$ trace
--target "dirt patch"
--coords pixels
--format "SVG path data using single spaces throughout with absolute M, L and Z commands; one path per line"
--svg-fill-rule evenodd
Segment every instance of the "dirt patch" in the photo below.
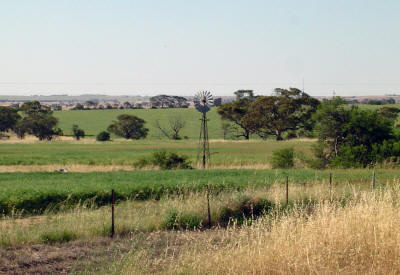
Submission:
M 0 274 L 68 274 L 72 272 L 77 273 L 87 271 L 85 272 L 101 273 L 101 270 L 106 270 L 108 265 L 126 253 L 130 251 L 132 242 L 129 238 L 119 239 L 99 238 L 99 239 L 87 241 L 76 241 L 64 244 L 50 245 L 35 245 L 7 248 L 0 249 Z

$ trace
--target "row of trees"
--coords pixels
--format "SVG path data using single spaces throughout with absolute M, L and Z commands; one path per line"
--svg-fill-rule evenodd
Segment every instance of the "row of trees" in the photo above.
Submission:
M 314 122 L 311 117 L 320 103 L 317 99 L 311 97 L 307 94 L 296 88 L 290 88 L 289 90 L 283 89 L 275 89 L 273 96 L 254 96 L 253 90 L 240 90 L 236 92 L 236 101 L 220 105 L 217 110 L 223 120 L 231 121 L 234 125 L 237 137 L 243 137 L 248 140 L 251 134 L 256 134 L 262 138 L 266 138 L 270 136 L 275 136 L 276 140 L 283 140 L 283 135 L 289 131 L 296 131 L 311 132 Z M 227 128 L 223 122 L 223 128 Z
M 37 101 L 33 101 L 29 102 L 25 102 L 20 108 L 0 107 L 0 131 L 4 132 L 13 131 L 20 138 L 24 138 L 27 133 L 35 136 L 40 140 L 51 140 L 55 136 L 63 134 L 61 129 L 56 127 L 59 120 L 53 116 L 50 107 L 42 105 Z
M 71 109 L 74 110 L 82 110 L 111 109 L 142 109 L 143 107 L 141 103 L 131 103 L 127 101 L 122 104 L 118 103 L 116 103 L 112 104 L 108 103 L 104 105 L 99 105 L 99 103 L 95 101 L 88 101 L 83 104 L 82 103 L 78 103 Z
M 0 107 L 0 132 L 6 132 L 13 131 L 19 138 L 23 139 L 27 133 L 35 136 L 40 140 L 52 140 L 54 136 L 60 136 L 64 134 L 61 129 L 56 127 L 58 123 L 58 119 L 54 116 L 49 106 L 41 105 L 39 101 L 25 102 L 22 106 L 13 108 L 11 107 Z M 128 139 L 141 139 L 147 136 L 149 129 L 144 127 L 146 121 L 133 115 L 122 114 L 117 117 L 117 120 L 112 122 L 107 129 L 108 132 L 102 132 L 98 140 L 109 140 L 109 132 L 121 137 Z M 155 124 L 165 136 L 171 139 L 180 139 L 179 133 L 186 123 L 180 118 L 169 119 L 169 125 L 164 127 L 157 121 Z M 74 123 L 72 130 L 74 138 L 78 140 L 85 137 L 85 131 Z
M 189 105 L 186 98 L 179 96 L 162 95 L 158 95 L 150 98 L 150 101 L 152 108 L 187 108 Z
M 251 134 L 256 134 L 263 138 L 274 137 L 278 140 L 282 140 L 284 135 L 288 138 L 298 135 L 306 135 L 318 138 L 318 142 L 312 148 L 315 158 L 308 161 L 313 168 L 324 168 L 328 166 L 341 167 L 362 167 L 371 166 L 386 161 L 400 160 L 400 133 L 395 124 L 400 109 L 393 107 L 384 107 L 375 110 L 361 109 L 357 106 L 349 106 L 345 100 L 337 98 L 320 102 L 298 89 L 293 88 L 289 89 L 276 89 L 273 96 L 255 96 L 251 90 L 241 90 L 236 92 L 236 100 L 230 103 L 224 104 L 217 109 L 223 120 L 223 131 L 231 126 L 226 121 L 234 124 L 236 131 L 236 135 L 249 139 Z

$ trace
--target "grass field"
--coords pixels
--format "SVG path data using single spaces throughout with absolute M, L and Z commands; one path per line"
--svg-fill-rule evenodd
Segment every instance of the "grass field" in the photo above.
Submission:
M 106 130 L 109 125 L 121 114 L 129 114 L 137 116 L 143 119 L 147 122 L 145 126 L 149 129 L 148 138 L 151 139 L 156 139 L 165 138 L 160 131 L 154 125 L 155 121 L 159 120 L 161 125 L 166 127 L 170 118 L 179 117 L 187 123 L 181 132 L 182 139 L 185 135 L 190 139 L 198 139 L 200 131 L 201 118 L 201 114 L 193 108 L 180 108 L 178 109 L 149 109 L 107 110 L 93 110 L 71 111 L 57 111 L 53 113 L 59 120 L 59 127 L 64 130 L 64 134 L 71 135 L 72 133 L 72 125 L 77 124 L 84 130 L 87 135 L 96 135 L 101 131 Z M 216 113 L 216 108 L 212 108 L 208 115 L 209 122 L 208 125 L 210 139 L 223 139 L 223 133 L 221 129 L 221 121 L 220 116 Z
M 180 153 L 188 156 L 192 162 L 197 162 L 198 145 L 197 141 L 193 140 L 170 141 L 166 140 L 155 140 L 123 141 L 125 140 L 103 143 L 90 141 L 90 144 L 83 141 L 72 141 L 70 142 L 60 141 L 25 143 L 10 143 L 4 142 L 0 143 L 0 165 L 44 165 L 48 164 L 55 165 L 81 164 L 90 165 L 131 165 L 139 158 L 151 155 L 155 150 L 164 149 Z M 311 140 L 294 140 L 278 142 L 271 140 L 256 140 L 252 141 L 212 141 L 210 145 L 211 157 L 211 163 L 213 166 L 222 167 L 261 165 L 268 166 L 273 151 L 279 149 L 289 147 L 295 147 L 297 152 L 302 152 L 309 154 L 309 148 L 313 141 Z
M 55 111 L 54 114 L 59 120 L 59 127 L 68 135 L 72 135 L 72 125 L 77 124 L 83 129 L 87 135 L 96 135 L 101 131 L 105 130 L 118 115 L 123 114 L 131 114 L 139 117 L 147 121 L 146 126 L 149 130 L 148 138 L 155 139 L 165 138 L 161 133 L 154 125 L 155 121 L 159 120 L 161 125 L 166 126 L 170 118 L 179 117 L 185 121 L 186 125 L 181 134 L 182 137 L 186 136 L 190 139 L 198 139 L 200 126 L 200 121 L 201 115 L 193 108 L 180 108 L 176 109 L 148 109 L 106 110 L 61 111 Z M 209 139 L 223 139 L 223 134 L 221 127 L 221 119 L 217 112 L 217 108 L 213 107 L 207 115 L 209 120 Z M 384 107 L 394 107 L 399 108 L 400 104 L 382 105 L 375 105 L 361 104 L 360 108 L 373 110 Z M 252 138 L 258 138 L 255 134 Z
M 301 169 L 291 170 L 207 170 L 143 171 L 96 173 L 69 173 L 65 174 L 55 173 L 0 173 L 0 204 L 1 212 L 8 215 L 14 211 L 18 212 L 23 211 L 27 213 L 41 213 L 47 209 L 58 209 L 60 202 L 63 206 L 73 205 L 90 199 L 96 206 L 110 203 L 110 190 L 115 188 L 117 199 L 121 200 L 132 199 L 144 200 L 161 197 L 167 194 L 180 194 L 186 192 L 193 192 L 201 190 L 208 184 L 216 190 L 229 190 L 238 188 L 266 186 L 278 182 L 284 182 L 286 175 L 290 177 L 290 182 L 305 183 L 328 181 L 330 171 L 320 171 Z M 363 183 L 370 182 L 372 171 L 366 170 L 334 170 L 335 181 L 343 183 Z M 397 170 L 380 170 L 377 177 L 381 183 L 385 184 L 387 180 L 395 178 L 397 174 Z

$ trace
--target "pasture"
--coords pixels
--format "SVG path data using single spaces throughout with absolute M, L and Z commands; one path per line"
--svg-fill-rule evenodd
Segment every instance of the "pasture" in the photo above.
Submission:
M 0 266 L 5 273 L 39 273 L 49 267 L 55 273 L 65 270 L 88 274 L 121 274 L 144 273 L 181 274 L 230 273 L 232 266 L 237 273 L 276 273 L 285 263 L 284 273 L 336 272 L 363 273 L 367 270 L 378 273 L 395 273 L 399 270 L 392 255 L 399 255 L 400 251 L 395 244 L 400 238 L 397 233 L 398 207 L 396 200 L 400 191 L 398 169 L 376 169 L 377 180 L 374 193 L 370 188 L 373 169 L 354 169 L 314 170 L 305 168 L 305 161 L 310 158 L 313 139 L 295 139 L 281 142 L 253 138 L 249 141 L 239 140 L 222 140 L 221 122 L 215 108 L 209 113 L 211 169 L 203 171 L 199 169 L 164 171 L 149 167 L 135 171 L 134 162 L 161 149 L 187 155 L 195 166 L 198 147 L 199 114 L 194 109 L 69 111 L 55 112 L 65 133 L 72 134 L 72 124 L 77 124 L 92 136 L 105 129 L 121 113 L 133 114 L 145 119 L 150 130 L 148 138 L 141 140 L 125 140 L 115 137 L 109 142 L 98 142 L 91 136 L 77 142 L 68 136 L 51 141 L 38 141 L 29 137 L 22 141 L 13 139 L 0 141 Z M 187 139 L 176 141 L 166 139 L 153 124 L 158 118 L 163 125 L 173 116 L 181 116 L 188 122 L 182 133 Z M 290 147 L 295 148 L 295 169 L 270 169 L 272 151 Z M 110 202 L 111 188 L 116 191 L 116 237 L 110 241 Z M 286 176 L 289 180 L 288 202 L 284 199 Z M 208 220 L 206 195 L 208 187 L 211 219 Z M 39 268 L 34 267 L 38 260 L 33 255 L 39 255 L 42 262 Z M 368 264 L 354 265 L 353 258 Z M 54 172 L 61 168 L 69 169 L 68 173 Z M 329 184 L 330 172 L 333 176 L 332 190 Z M 69 256 L 75 253 L 82 256 L 78 259 Z M 56 265 L 52 257 L 59 254 Z M 372 246 L 378 241 L 380 246 Z
M 149 129 L 148 139 L 156 139 L 165 138 L 160 131 L 160 130 L 155 127 L 156 120 L 159 120 L 162 126 L 167 127 L 169 120 L 179 116 L 186 124 L 181 133 L 182 138 L 186 136 L 190 139 L 198 139 L 200 130 L 200 124 L 201 114 L 193 108 L 178 108 L 176 109 L 127 109 L 121 110 L 117 109 L 107 110 L 102 110 L 56 111 L 53 115 L 59 119 L 59 127 L 63 130 L 66 135 L 72 135 L 72 125 L 77 124 L 84 130 L 87 135 L 95 136 L 100 132 L 106 130 L 109 125 L 121 114 L 128 114 L 138 116 L 146 121 L 145 127 Z M 207 115 L 209 119 L 209 139 L 223 139 L 223 133 L 221 129 L 221 121 L 220 117 L 217 113 L 216 108 L 212 108 L 210 112 Z
M 15 143 L 6 141 L 0 142 L 0 165 L 5 166 L 28 166 L 26 165 L 36 166 L 51 165 L 51 169 L 67 167 L 76 164 L 91 166 L 103 165 L 104 166 L 132 166 L 139 158 L 148 156 L 157 150 L 163 149 L 187 155 L 194 164 L 197 160 L 198 148 L 198 142 L 195 140 L 187 140 L 173 141 L 164 139 L 162 140 L 120 140 L 102 143 L 89 139 L 78 141 L 61 141 L 22 143 Z M 216 140 L 210 142 L 211 160 L 212 167 L 227 168 L 236 168 L 245 167 L 250 168 L 253 166 L 268 167 L 270 158 L 274 150 L 289 147 L 294 147 L 299 154 L 309 155 L 312 140 L 294 140 L 279 142 L 272 140 L 230 141 Z

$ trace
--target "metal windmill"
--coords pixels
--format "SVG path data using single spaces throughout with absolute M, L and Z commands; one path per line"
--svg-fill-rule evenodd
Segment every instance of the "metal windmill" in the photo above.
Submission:
M 209 166 L 210 162 L 210 156 L 208 136 L 207 120 L 206 114 L 210 109 L 213 104 L 213 97 L 210 92 L 206 91 L 199 91 L 194 97 L 194 101 L 195 107 L 198 111 L 202 113 L 201 126 L 199 141 L 199 151 L 197 157 L 199 161 L 201 156 L 202 165 L 203 170 L 204 169 Z

